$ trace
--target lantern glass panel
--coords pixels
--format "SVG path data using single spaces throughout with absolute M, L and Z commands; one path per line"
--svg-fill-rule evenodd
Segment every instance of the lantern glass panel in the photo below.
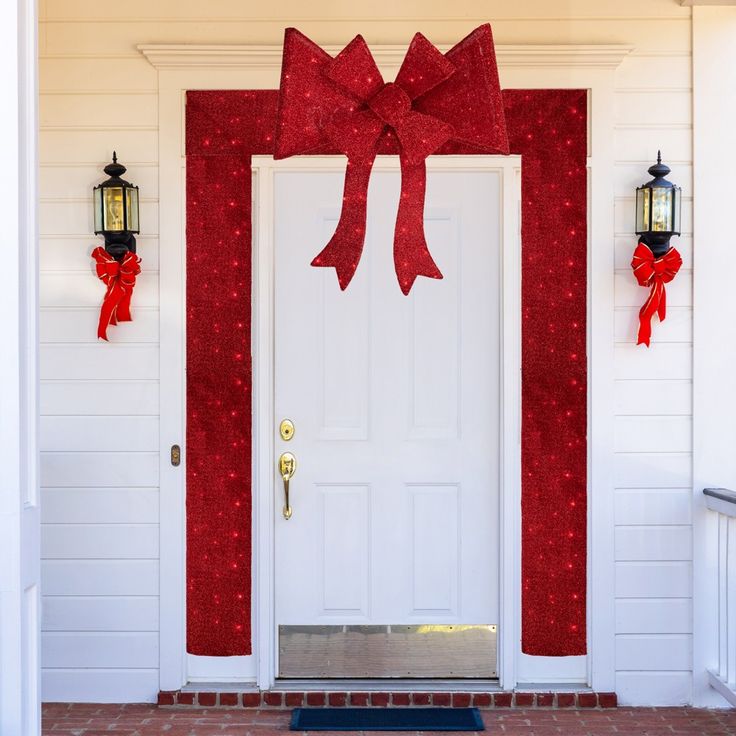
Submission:
M 94 228 L 95 235 L 103 231 L 102 191 L 100 187 L 95 187 L 93 191 Z
M 670 187 L 652 187 L 652 214 L 651 231 L 656 232 L 671 232 L 673 229 L 672 225 L 673 215 L 673 189 Z
M 673 223 L 673 231 L 678 234 L 681 232 L 680 226 L 681 224 L 681 206 L 682 200 L 680 187 L 674 187 L 673 192 L 673 214 L 674 218 Z
M 139 232 L 139 215 L 138 192 L 137 187 L 126 187 L 125 193 L 126 199 L 127 229 L 135 233 Z
M 124 214 L 123 191 L 123 187 L 103 187 L 104 207 L 104 230 L 111 232 L 119 232 L 124 230 Z
M 636 198 L 636 232 L 641 233 L 649 230 L 650 194 L 650 189 L 643 187 L 637 189 Z

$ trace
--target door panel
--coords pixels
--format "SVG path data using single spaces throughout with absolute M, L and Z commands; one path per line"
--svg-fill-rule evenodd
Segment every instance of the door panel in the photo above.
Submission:
M 374 171 L 369 191 L 366 244 L 355 277 L 345 292 L 340 291 L 334 270 L 313 268 L 308 264 L 334 232 L 343 185 L 342 172 L 274 170 L 275 313 L 275 427 L 287 416 L 295 424 L 293 440 L 275 439 L 276 458 L 287 450 L 297 457 L 297 470 L 290 484 L 293 515 L 288 521 L 282 517 L 283 485 L 276 475 L 275 561 L 276 626 L 354 625 L 397 626 L 425 631 L 427 625 L 488 625 L 498 623 L 499 489 L 499 357 L 501 217 L 501 173 L 493 170 L 433 170 L 430 159 L 425 217 L 428 246 L 444 276 L 443 280 L 418 279 L 408 297 L 401 293 L 394 273 L 392 243 L 400 183 L 399 169 Z M 377 666 L 365 676 L 381 676 Z

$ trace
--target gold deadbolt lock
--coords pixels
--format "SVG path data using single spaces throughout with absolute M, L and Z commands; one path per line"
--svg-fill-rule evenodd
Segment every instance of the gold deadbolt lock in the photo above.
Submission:
M 294 434 L 295 430 L 294 425 L 292 421 L 288 419 L 283 419 L 280 424 L 279 429 L 280 435 L 283 441 L 287 441 L 291 440 Z

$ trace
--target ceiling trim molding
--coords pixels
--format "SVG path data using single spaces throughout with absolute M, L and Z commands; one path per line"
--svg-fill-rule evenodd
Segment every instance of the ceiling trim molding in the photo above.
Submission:
M 136 47 L 156 69 L 165 70 L 197 67 L 201 69 L 210 67 L 240 69 L 247 68 L 278 72 L 281 67 L 282 45 L 203 45 L 181 44 L 141 44 Z M 619 66 L 623 59 L 635 48 L 631 45 L 615 44 L 598 45 L 495 45 L 498 65 L 503 68 L 522 67 L 593 67 L 613 69 Z M 406 52 L 406 45 L 378 45 L 370 48 L 379 67 L 388 68 L 399 67 Z M 322 47 L 333 57 L 343 49 L 339 46 L 329 45 Z M 438 45 L 439 49 L 444 52 L 450 49 L 450 45 Z

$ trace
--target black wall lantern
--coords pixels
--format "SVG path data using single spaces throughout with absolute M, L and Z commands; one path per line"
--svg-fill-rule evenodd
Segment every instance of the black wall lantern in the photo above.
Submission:
M 681 188 L 668 181 L 665 177 L 671 172 L 670 168 L 661 162 L 661 152 L 658 151 L 657 163 L 650 167 L 647 171 L 655 178 L 636 189 L 636 233 L 641 241 L 650 248 L 655 257 L 662 257 L 669 249 L 670 238 L 674 235 L 680 235 L 681 199 Z
M 134 235 L 139 233 L 139 196 L 138 187 L 121 178 L 127 168 L 117 162 L 116 152 L 113 152 L 113 161 L 103 169 L 109 178 L 94 188 L 94 233 L 103 235 L 105 242 L 105 250 L 116 259 L 120 261 L 127 251 L 136 253 L 136 243 Z

